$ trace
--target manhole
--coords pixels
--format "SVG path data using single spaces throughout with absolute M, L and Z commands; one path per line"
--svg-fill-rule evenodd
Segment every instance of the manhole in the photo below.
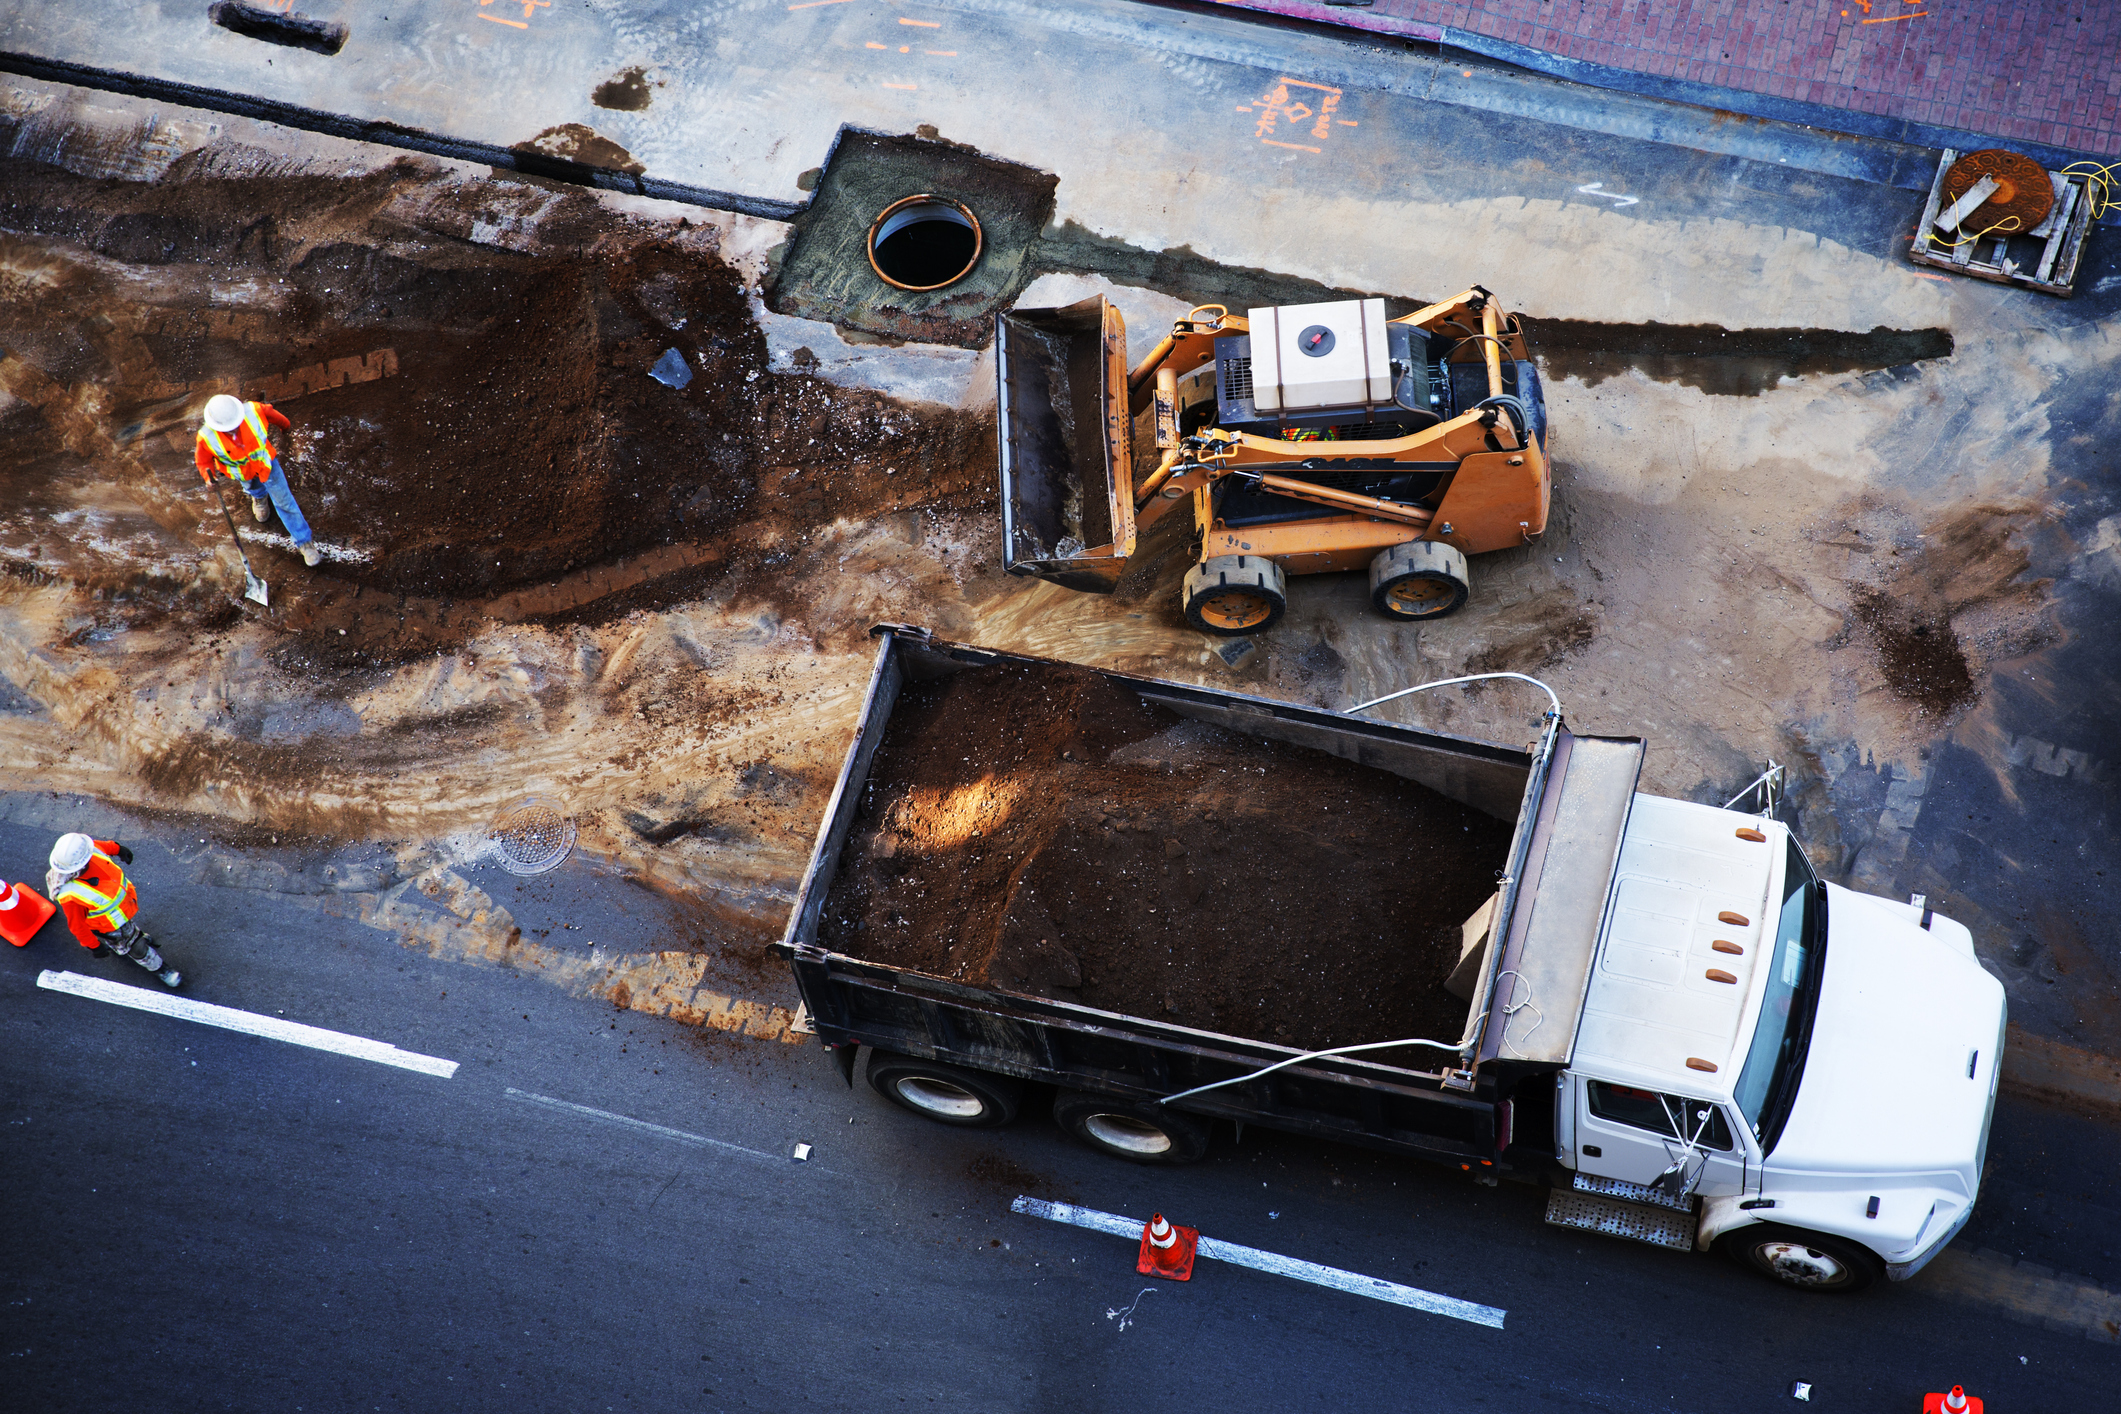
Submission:
M 556 802 L 540 797 L 529 797 L 510 806 L 495 820 L 488 837 L 497 845 L 501 865 L 513 874 L 530 876 L 554 869 L 568 857 L 577 839 L 576 826 Z
M 937 290 L 964 278 L 977 263 L 983 244 L 982 228 L 970 208 L 958 202 L 926 193 L 900 199 L 880 212 L 871 225 L 867 240 L 868 259 L 879 277 L 897 288 L 913 291 Z

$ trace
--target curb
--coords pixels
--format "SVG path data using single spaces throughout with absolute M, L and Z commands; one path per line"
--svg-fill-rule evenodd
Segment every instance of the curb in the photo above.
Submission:
M 1688 80 L 1664 77 L 1575 59 L 1467 30 L 1380 15 L 1331 0 L 1148 0 L 1175 8 L 1208 7 L 1220 12 L 1239 11 L 1325 27 L 1427 43 L 1568 82 L 1757 119 L 1930 149 L 1968 150 L 2002 146 L 2023 153 L 2053 171 L 2080 161 L 2102 161 L 2091 154 L 2035 143 Z M 2096 224 L 2121 226 L 2121 209 Z

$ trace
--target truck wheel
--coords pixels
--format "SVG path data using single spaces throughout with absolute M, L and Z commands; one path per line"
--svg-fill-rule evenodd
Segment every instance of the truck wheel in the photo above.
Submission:
M 1148 1164 L 1183 1164 L 1197 1161 L 1205 1155 L 1209 1141 L 1208 1124 L 1194 1117 L 1153 1104 L 1129 1102 L 1080 1092 L 1061 1091 L 1052 1109 L 1056 1120 L 1064 1129 L 1090 1146 L 1129 1161 Z
M 1405 620 L 1435 619 L 1448 615 L 1463 607 L 1469 596 L 1469 574 L 1465 557 L 1456 547 L 1432 541 L 1413 541 L 1386 549 L 1374 558 L 1369 569 L 1373 605 L 1387 617 Z
M 1724 1234 L 1716 1240 L 1716 1248 L 1729 1258 L 1791 1287 L 1814 1292 L 1853 1293 L 1869 1288 L 1883 1275 L 1880 1259 L 1860 1245 L 1844 1239 L 1777 1224 L 1749 1225 Z
M 1286 577 L 1281 567 L 1267 558 L 1252 555 L 1216 556 L 1194 566 L 1185 576 L 1182 600 L 1186 619 L 1197 630 L 1226 637 L 1264 631 L 1278 621 L 1286 609 Z
M 883 1096 L 921 1116 L 942 1123 L 964 1128 L 993 1128 L 1014 1120 L 1021 1105 L 1022 1085 L 1015 1078 L 874 1050 L 866 1072 L 870 1084 Z

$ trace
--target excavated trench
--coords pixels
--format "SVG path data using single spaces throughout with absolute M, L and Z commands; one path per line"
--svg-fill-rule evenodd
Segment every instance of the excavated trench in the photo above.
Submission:
M 162 496 L 214 511 L 189 464 L 198 402 L 222 389 L 274 404 L 297 425 L 282 461 L 330 560 L 317 572 L 289 573 L 290 557 L 265 554 L 285 586 L 273 619 L 296 632 L 352 640 L 327 646 L 383 659 L 447 645 L 512 590 L 503 617 L 562 621 L 652 579 L 683 580 L 685 589 L 758 560 L 754 549 L 838 517 L 868 517 L 906 506 L 973 510 L 992 502 L 992 424 L 960 412 L 910 409 L 874 393 L 838 388 L 801 373 L 772 373 L 740 279 L 705 243 L 636 229 L 580 196 L 542 223 L 535 255 L 440 238 L 405 219 L 425 193 L 410 163 L 347 181 L 175 174 L 154 185 L 88 181 L 20 162 L 0 171 L 8 287 L 0 337 L 27 375 L 89 392 L 96 414 Z M 84 489 L 70 448 L 56 447 L 26 399 L 1 412 L 0 486 L 19 510 L 50 515 Z

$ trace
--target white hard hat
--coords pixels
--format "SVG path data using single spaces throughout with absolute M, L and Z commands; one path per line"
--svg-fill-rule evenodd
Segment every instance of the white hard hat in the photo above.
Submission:
M 218 394 L 209 399 L 205 407 L 204 414 L 206 425 L 216 432 L 231 432 L 241 424 L 243 416 L 243 404 L 232 395 Z
M 65 873 L 72 873 L 83 869 L 89 862 L 94 852 L 94 845 L 89 836 L 81 833 L 70 833 L 60 836 L 52 849 L 49 862 L 52 869 Z

